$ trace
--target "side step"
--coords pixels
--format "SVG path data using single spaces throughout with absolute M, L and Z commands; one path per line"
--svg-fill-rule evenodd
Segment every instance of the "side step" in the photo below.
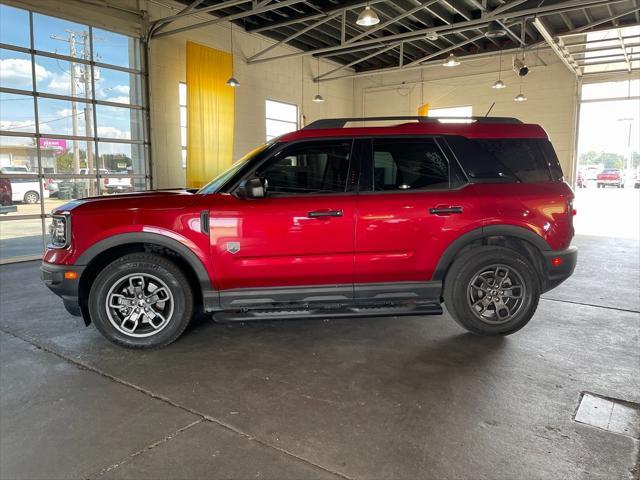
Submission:
M 340 308 L 300 308 L 260 309 L 240 311 L 224 311 L 215 313 L 214 317 L 217 322 L 236 322 L 283 319 L 318 319 L 364 317 L 399 316 L 438 315 L 443 313 L 441 305 L 434 303 L 432 304 L 380 305 L 345 306 Z

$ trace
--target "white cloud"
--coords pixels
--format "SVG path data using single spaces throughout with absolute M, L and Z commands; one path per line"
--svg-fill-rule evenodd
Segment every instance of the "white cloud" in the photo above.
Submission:
M 35 133 L 35 122 L 32 120 L 25 120 L 21 121 L 13 120 L 0 120 L 0 130 L 8 130 L 18 132 L 26 132 Z M 41 123 L 40 128 L 40 133 L 48 133 L 52 132 L 52 128 L 46 123 Z
M 30 60 L 9 58 L 0 60 L 0 79 L 4 82 L 10 82 L 22 86 L 31 86 L 32 77 L 31 64 Z M 40 65 L 36 64 L 35 69 L 36 80 L 39 81 L 48 78 L 53 74 Z
M 130 99 L 129 96 L 117 96 L 115 97 L 109 97 L 104 100 L 107 101 L 117 103 L 126 103 L 126 104 L 130 103 Z
M 68 117 L 72 115 L 72 110 L 70 109 L 64 109 L 56 111 L 56 115 L 60 117 Z
M 116 85 L 116 86 L 112 88 L 112 90 L 118 93 L 129 95 L 130 89 L 130 87 L 126 85 Z
M 117 128 L 108 126 L 98 126 L 98 136 L 101 137 L 107 138 L 130 139 L 131 135 L 129 131 L 123 131 Z

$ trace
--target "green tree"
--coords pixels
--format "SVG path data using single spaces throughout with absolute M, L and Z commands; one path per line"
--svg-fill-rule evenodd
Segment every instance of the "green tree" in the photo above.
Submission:
M 626 167 L 626 156 L 609 152 L 600 152 L 590 151 L 580 155 L 580 165 L 603 165 L 604 168 L 614 168 L 621 169 Z

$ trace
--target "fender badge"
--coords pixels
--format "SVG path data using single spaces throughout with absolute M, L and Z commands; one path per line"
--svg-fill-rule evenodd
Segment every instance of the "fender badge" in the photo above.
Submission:
M 229 253 L 234 254 L 238 253 L 240 250 L 240 242 L 227 242 L 226 247 L 226 249 Z

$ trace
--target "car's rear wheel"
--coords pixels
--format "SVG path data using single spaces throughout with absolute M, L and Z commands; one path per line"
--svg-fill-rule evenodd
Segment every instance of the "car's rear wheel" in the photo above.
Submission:
M 453 318 L 462 326 L 473 333 L 481 335 L 505 335 L 513 333 L 525 326 L 536 311 L 540 293 L 540 282 L 534 267 L 528 259 L 514 250 L 502 247 L 484 246 L 469 250 L 454 262 L 447 274 L 444 287 L 444 298 L 447 309 Z
M 27 192 L 26 192 L 23 198 L 24 202 L 28 204 L 34 204 L 38 202 L 39 200 L 39 195 L 37 192 L 33 191 L 29 191 Z
M 191 320 L 194 306 L 193 293 L 188 280 L 179 267 L 165 257 L 149 253 L 136 253 L 121 257 L 104 268 L 96 278 L 92 286 L 88 303 L 91 318 L 100 332 L 108 339 L 117 345 L 133 348 L 152 348 L 165 346 L 176 340 L 183 332 Z

